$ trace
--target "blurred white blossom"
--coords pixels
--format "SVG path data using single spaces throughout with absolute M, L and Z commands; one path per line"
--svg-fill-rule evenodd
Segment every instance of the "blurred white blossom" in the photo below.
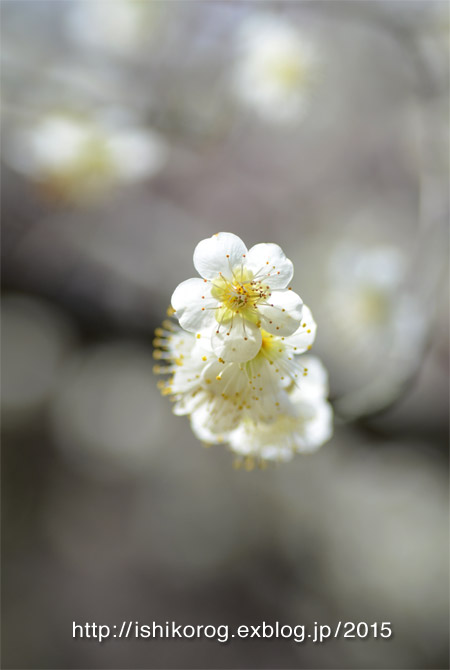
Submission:
M 340 246 L 334 253 L 329 268 L 328 289 L 325 293 L 323 312 L 329 322 L 323 332 L 323 346 L 330 351 L 328 362 L 334 378 L 341 379 L 343 387 L 335 404 L 336 410 L 349 417 L 372 412 L 389 404 L 399 393 L 406 383 L 417 371 L 421 360 L 432 309 L 430 301 L 424 303 L 409 277 L 407 259 L 398 248 L 390 245 L 370 246 L 347 243 Z
M 300 119 L 305 112 L 308 103 L 310 88 L 314 78 L 317 66 L 316 51 L 312 43 L 293 26 L 283 19 L 267 14 L 250 17 L 240 28 L 237 41 L 237 58 L 233 73 L 233 88 L 238 98 L 252 110 L 268 121 L 282 123 Z
M 380 334 L 395 316 L 394 312 L 397 306 L 396 295 L 405 272 L 405 259 L 399 251 L 392 247 L 378 247 L 364 248 L 348 244 L 339 248 L 333 258 L 330 267 L 330 274 L 328 302 L 330 307 L 330 312 L 335 318 L 337 327 L 345 331 L 347 342 L 351 341 L 353 349 L 360 346 L 375 348 L 380 355 L 385 348 L 385 343 L 380 342 Z
M 116 184 L 126 184 L 152 177 L 163 167 L 167 157 L 167 146 L 162 137 L 150 129 L 137 125 L 126 117 L 120 110 L 112 110 L 103 114 L 78 114 L 67 111 L 54 111 L 40 117 L 32 123 L 14 129 L 6 144 L 5 159 L 16 169 L 40 184 L 52 195 L 75 202 L 86 200 L 102 194 Z
M 80 43 L 95 49 L 100 49 L 120 55 L 129 55 L 136 51 L 150 40 L 157 25 L 160 6 L 158 2 L 149 2 L 145 0 L 78 0 L 69 7 L 67 16 L 69 33 Z
M 386 356 L 398 338 L 403 340 L 402 349 L 415 352 L 422 341 L 423 331 L 422 319 L 418 319 L 419 306 L 412 295 L 406 291 L 406 276 L 407 266 L 405 256 L 394 246 L 377 246 L 369 248 L 350 244 L 345 244 L 337 250 L 330 265 L 329 288 L 327 299 L 328 311 L 334 335 L 338 334 L 337 346 L 347 350 L 352 355 L 362 355 L 372 362 Z

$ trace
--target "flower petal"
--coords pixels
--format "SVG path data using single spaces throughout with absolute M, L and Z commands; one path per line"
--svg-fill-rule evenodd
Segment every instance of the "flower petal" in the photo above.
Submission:
M 214 331 L 211 342 L 214 351 L 217 356 L 222 358 L 227 362 L 245 362 L 255 357 L 258 353 L 261 347 L 262 341 L 262 336 L 261 331 L 257 325 L 237 316 L 229 326 L 223 326 Z
M 284 290 L 280 291 L 274 291 L 270 296 L 267 304 L 257 306 L 260 317 L 261 327 L 268 332 L 275 335 L 286 336 L 291 335 L 298 329 L 302 315 L 302 310 L 303 304 L 301 298 L 294 292 L 290 290 Z
M 223 442 L 227 439 L 229 431 L 222 432 L 218 431 L 213 432 L 211 429 L 211 414 L 209 406 L 205 403 L 191 414 L 191 426 L 194 433 L 198 439 L 208 444 L 215 444 Z
M 241 394 L 247 390 L 248 380 L 243 368 L 238 363 L 221 363 L 216 357 L 212 362 L 205 366 L 201 374 L 202 385 L 209 391 L 219 396 L 222 394 L 225 387 L 230 395 Z
M 292 262 L 286 257 L 282 249 L 277 244 L 269 243 L 261 243 L 252 247 L 247 254 L 246 262 L 246 266 L 254 272 L 256 280 L 260 278 L 272 289 L 285 289 L 289 284 L 292 279 L 294 271 Z
M 313 417 L 306 421 L 302 422 L 302 430 L 295 432 L 294 439 L 296 446 L 296 451 L 300 453 L 306 453 L 315 451 L 332 437 L 333 429 L 333 413 L 331 405 L 324 400 L 317 402 L 314 406 L 314 413 Z
M 228 279 L 233 279 L 232 269 L 237 266 L 240 267 L 247 254 L 247 249 L 245 245 L 239 237 L 231 233 L 222 232 L 199 242 L 194 251 L 194 265 L 198 273 L 203 277 L 207 279 L 215 279 L 221 274 Z
M 310 309 L 305 305 L 303 305 L 303 309 L 301 317 L 301 322 L 300 326 L 286 341 L 287 344 L 296 348 L 295 354 L 300 354 L 310 349 L 316 337 L 317 325 L 312 316 Z
M 191 278 L 178 285 L 172 296 L 171 303 L 180 324 L 186 331 L 195 332 L 203 331 L 214 327 L 215 319 L 215 308 L 217 301 L 212 298 L 210 293 L 211 285 L 203 280 L 198 278 Z
M 297 385 L 291 394 L 292 403 L 315 402 L 318 400 L 323 400 L 327 397 L 328 391 L 328 377 L 326 369 L 318 358 L 313 356 L 304 355 L 299 360 L 307 374 L 301 377 Z
M 291 448 L 287 446 L 281 446 L 276 444 L 271 446 L 270 445 L 261 447 L 260 456 L 263 460 L 269 460 L 279 462 L 287 462 L 293 459 L 293 453 Z
M 192 414 L 195 410 L 208 400 L 205 392 L 198 392 L 196 393 L 187 393 L 183 395 L 181 394 L 174 406 L 172 410 L 174 414 L 180 416 Z

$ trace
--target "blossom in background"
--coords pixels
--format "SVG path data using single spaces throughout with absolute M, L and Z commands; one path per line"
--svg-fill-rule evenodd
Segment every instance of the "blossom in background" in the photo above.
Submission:
M 268 15 L 251 16 L 242 26 L 238 34 L 237 58 L 233 73 L 233 88 L 238 98 L 246 105 L 266 120 L 281 123 L 298 119 L 304 114 L 308 101 L 308 95 L 316 70 L 316 57 L 315 50 L 311 44 L 296 28 L 280 18 Z
M 351 344 L 350 355 L 360 354 L 375 360 L 389 349 L 392 333 L 392 325 L 407 318 L 408 327 L 413 327 L 412 318 L 416 321 L 413 308 L 409 316 L 401 306 L 400 295 L 406 272 L 405 258 L 399 250 L 391 246 L 380 246 L 368 247 L 356 244 L 343 244 L 336 250 L 329 268 L 329 289 L 327 297 L 327 312 L 333 324 L 333 336 L 341 332 L 341 340 L 348 348 Z M 409 337 L 413 337 L 413 331 Z
M 416 373 L 422 359 L 433 308 L 433 300 L 423 300 L 422 290 L 415 282 L 404 251 L 393 245 L 371 245 L 354 242 L 341 243 L 332 256 L 328 271 L 328 290 L 324 291 L 323 316 L 328 322 L 323 332 L 322 345 L 332 353 L 328 361 L 338 390 L 335 406 L 341 415 L 347 418 L 370 414 L 387 406 L 398 396 Z
M 151 177 L 161 169 L 167 159 L 167 147 L 163 139 L 156 133 L 133 123 L 115 109 L 115 113 L 103 114 L 78 115 L 74 113 L 55 111 L 40 117 L 34 122 L 13 131 L 5 149 L 6 160 L 16 169 L 44 187 L 52 195 L 72 201 L 82 201 L 103 193 L 115 184 L 135 182 Z
M 236 235 L 221 233 L 199 243 L 194 254 L 194 263 L 205 278 L 187 280 L 175 291 L 170 314 L 178 316 L 179 324 L 168 318 L 156 332 L 154 357 L 160 361 L 155 368 L 155 373 L 169 376 L 157 383 L 163 395 L 168 395 L 174 403 L 174 414 L 189 415 L 194 434 L 206 444 L 225 443 L 248 468 L 268 460 L 285 461 L 297 452 L 313 451 L 330 438 L 332 431 L 332 410 L 327 401 L 327 374 L 319 360 L 307 355 L 314 341 L 317 327 L 309 308 L 296 296 L 295 308 L 286 316 L 287 308 L 279 307 L 276 315 L 277 321 L 260 316 L 261 310 L 277 291 L 284 297 L 294 295 L 289 289 L 275 287 L 289 283 L 294 269 L 279 247 L 273 244 L 259 244 L 248 251 Z M 218 351 L 216 334 L 224 324 L 227 332 L 225 342 L 233 344 Z M 252 350 L 241 334 L 252 328 Z M 271 285 L 258 280 L 261 263 Z M 258 288 L 259 284 L 268 294 L 262 299 Z M 239 326 L 233 334 L 234 322 L 237 318 Z M 200 295 L 197 286 L 201 287 L 205 297 Z M 266 265 L 268 254 L 273 261 Z M 272 333 L 266 329 L 268 319 Z
M 158 23 L 158 17 L 161 8 L 158 2 L 147 2 L 143 0 L 79 0 L 71 3 L 67 10 L 68 30 L 75 40 L 87 46 L 103 50 L 120 55 L 129 55 L 138 50 L 140 46 L 149 43 Z
M 302 300 L 288 285 L 293 275 L 293 266 L 277 244 L 257 244 L 249 250 L 238 236 L 230 233 L 220 233 L 200 242 L 194 252 L 194 266 L 202 277 L 186 280 L 177 287 L 172 297 L 172 306 L 181 325 L 184 329 L 208 339 L 216 355 L 232 362 L 244 362 L 256 356 L 262 345 L 262 331 L 275 335 L 289 336 L 297 330 L 302 316 Z

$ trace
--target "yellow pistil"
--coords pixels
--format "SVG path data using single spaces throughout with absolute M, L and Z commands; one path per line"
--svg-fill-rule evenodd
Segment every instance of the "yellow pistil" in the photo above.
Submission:
M 269 359 L 274 359 L 280 356 L 284 352 L 285 348 L 284 344 L 280 343 L 280 339 L 267 332 L 263 330 L 261 331 L 262 337 L 262 342 L 260 350 L 257 356 L 263 356 Z
M 230 281 L 221 275 L 213 281 L 213 286 L 211 294 L 220 304 L 215 313 L 216 319 L 220 323 L 226 323 L 231 321 L 235 315 L 239 315 L 249 322 L 257 324 L 259 320 L 257 308 L 258 303 L 265 301 L 270 295 L 269 287 L 253 279 L 253 274 L 250 270 L 242 269 L 233 274 L 233 280 Z

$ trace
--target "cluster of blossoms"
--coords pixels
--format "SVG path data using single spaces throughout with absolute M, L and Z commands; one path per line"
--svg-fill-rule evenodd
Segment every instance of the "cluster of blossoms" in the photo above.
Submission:
M 248 250 L 240 238 L 230 233 L 220 233 L 198 243 L 194 253 L 194 264 L 201 277 L 186 280 L 175 289 L 169 313 L 178 319 L 179 325 L 168 318 L 156 332 L 154 356 L 162 362 L 155 369 L 156 373 L 169 375 L 168 379 L 159 383 L 163 395 L 172 396 L 175 414 L 190 416 L 192 428 L 197 437 L 207 444 L 226 443 L 238 456 L 237 462 L 251 468 L 255 462 L 261 464 L 269 460 L 288 461 L 294 453 L 312 451 L 329 439 L 332 431 L 332 411 L 327 399 L 327 374 L 319 360 L 307 354 L 315 338 L 316 326 L 310 311 L 289 285 L 293 275 L 293 265 L 277 244 L 258 244 Z

